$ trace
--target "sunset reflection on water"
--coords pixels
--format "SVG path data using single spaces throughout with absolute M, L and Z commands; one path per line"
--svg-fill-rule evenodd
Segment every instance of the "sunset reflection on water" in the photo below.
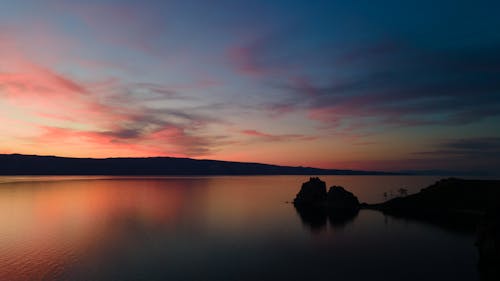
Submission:
M 312 231 L 300 218 L 289 201 L 293 199 L 302 182 L 309 178 L 302 176 L 262 176 L 258 177 L 226 177 L 110 178 L 74 177 L 25 179 L 0 177 L 0 213 L 0 280 L 20 281 L 28 280 L 201 280 L 233 279 L 242 275 L 249 280 L 264 276 L 263 281 L 283 275 L 292 280 L 304 278 L 292 268 L 299 268 L 298 262 L 305 259 L 312 261 L 305 268 L 314 269 L 325 261 L 340 258 L 346 262 L 353 258 L 359 244 L 353 241 L 372 241 L 383 238 L 388 229 L 392 234 L 408 231 L 407 227 L 396 221 L 389 229 L 380 213 L 362 212 L 355 217 L 323 231 Z M 395 188 L 406 179 L 394 177 L 329 177 L 324 177 L 328 185 L 340 184 L 353 191 L 363 201 L 378 202 L 386 186 Z M 420 177 L 405 185 L 413 192 L 430 183 L 435 179 Z M 431 234 L 434 230 L 416 224 L 411 233 Z M 450 241 L 450 237 L 439 232 L 436 237 Z

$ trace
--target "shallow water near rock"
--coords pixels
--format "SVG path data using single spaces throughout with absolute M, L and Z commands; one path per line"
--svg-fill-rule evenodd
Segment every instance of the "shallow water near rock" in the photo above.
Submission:
M 307 176 L 223 176 L 211 177 L 0 177 L 0 280 L 95 280 L 315 280 L 479 280 L 473 232 L 458 232 L 427 223 L 393 218 L 372 210 L 363 210 L 347 216 L 320 217 L 301 214 L 290 204 Z M 383 192 L 395 195 L 397 189 L 403 187 L 414 193 L 436 181 L 439 177 L 395 176 L 321 176 L 328 185 L 341 185 L 356 195 L 361 202 L 375 203 L 384 200 Z

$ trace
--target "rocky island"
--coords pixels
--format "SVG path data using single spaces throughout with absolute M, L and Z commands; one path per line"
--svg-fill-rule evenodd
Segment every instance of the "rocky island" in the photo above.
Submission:
M 302 186 L 299 192 L 293 202 L 295 206 L 309 206 L 322 207 L 345 210 L 346 209 L 359 209 L 360 205 L 357 197 L 340 186 L 331 186 L 327 193 L 326 188 L 326 183 L 317 177 L 311 177 L 309 181 L 302 184 Z
M 355 218 L 360 209 L 368 209 L 380 211 L 386 215 L 408 219 L 417 220 L 456 230 L 476 231 L 476 245 L 479 256 L 479 264 L 482 280 L 498 280 L 500 265 L 500 180 L 469 180 L 453 178 L 443 179 L 417 193 L 375 204 L 360 203 L 356 196 L 341 186 L 332 186 L 326 192 L 326 183 L 317 177 L 313 177 L 303 184 L 293 203 L 302 220 L 313 228 L 324 226 L 328 220 L 333 225 L 342 225 Z
M 331 186 L 327 191 L 325 182 L 316 177 L 311 177 L 309 181 L 302 184 L 302 186 L 293 203 L 303 222 L 311 227 L 313 230 L 322 228 L 329 222 L 334 227 L 342 227 L 357 216 L 360 206 L 358 198 L 350 192 L 339 186 Z

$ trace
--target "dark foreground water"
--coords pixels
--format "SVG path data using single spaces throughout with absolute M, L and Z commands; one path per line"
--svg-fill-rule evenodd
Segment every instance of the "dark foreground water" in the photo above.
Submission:
M 239 177 L 169 177 L 165 178 L 81 177 L 0 177 L 0 280 L 10 281 L 25 280 L 113 281 L 164 280 L 385 280 L 479 280 L 473 234 L 454 231 L 426 223 L 385 217 L 380 212 L 364 210 L 351 217 L 319 223 L 300 215 L 288 201 L 292 200 L 303 182 L 309 179 L 304 176 Z M 412 193 L 434 182 L 437 177 L 351 176 L 329 176 L 321 178 L 329 185 L 342 185 L 353 192 L 363 201 L 372 203 L 383 200 L 383 192 L 405 187 Z

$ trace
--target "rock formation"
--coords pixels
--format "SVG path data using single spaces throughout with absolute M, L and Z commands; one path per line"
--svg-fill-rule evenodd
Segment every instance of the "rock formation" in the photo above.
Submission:
M 299 192 L 293 202 L 296 205 L 303 205 L 307 206 L 307 205 L 311 206 L 313 205 L 317 206 L 322 205 L 326 202 L 327 195 L 326 190 L 326 185 L 324 181 L 322 181 L 317 177 L 311 177 L 309 181 L 302 184 L 302 186 Z
M 389 200 L 383 203 L 370 205 L 372 207 L 382 210 L 391 210 L 399 212 L 465 212 L 463 211 L 482 213 L 488 208 L 496 206 L 500 203 L 500 181 L 490 180 L 469 180 L 453 178 L 439 180 L 439 181 L 415 194 L 410 195 Z
M 481 280 L 488 281 L 499 280 L 500 274 L 500 180 L 468 180 L 452 178 L 441 180 L 415 194 L 395 198 L 379 204 L 359 204 L 358 198 L 350 192 L 339 186 L 332 186 L 326 193 L 326 184 L 316 177 L 303 184 L 293 203 L 303 222 L 314 230 L 324 228 L 328 223 L 333 227 L 341 227 L 351 221 L 357 216 L 359 209 L 372 209 L 381 211 L 386 215 L 425 222 L 456 231 L 471 233 L 477 228 L 476 245 L 479 256 L 479 269 Z
M 324 228 L 328 221 L 331 227 L 338 228 L 342 227 L 349 223 L 357 216 L 359 208 L 359 201 L 352 193 L 339 186 L 331 186 L 327 194 L 326 189 L 326 184 L 317 177 L 313 177 L 307 182 L 303 183 L 299 192 L 293 202 L 296 209 L 302 221 L 313 230 L 318 230 Z
M 354 196 L 351 192 L 347 191 L 341 186 L 333 186 L 329 188 L 328 193 L 326 191 L 326 183 L 317 177 L 311 177 L 309 181 L 302 184 L 302 186 L 299 192 L 293 202 L 295 205 L 316 206 L 322 206 L 327 207 L 330 209 L 355 209 L 359 208 L 359 202 L 356 196 Z
M 327 194 L 327 204 L 329 208 L 342 209 L 359 209 L 359 202 L 357 197 L 353 195 L 353 193 L 346 191 L 343 187 L 339 186 L 331 186 Z

